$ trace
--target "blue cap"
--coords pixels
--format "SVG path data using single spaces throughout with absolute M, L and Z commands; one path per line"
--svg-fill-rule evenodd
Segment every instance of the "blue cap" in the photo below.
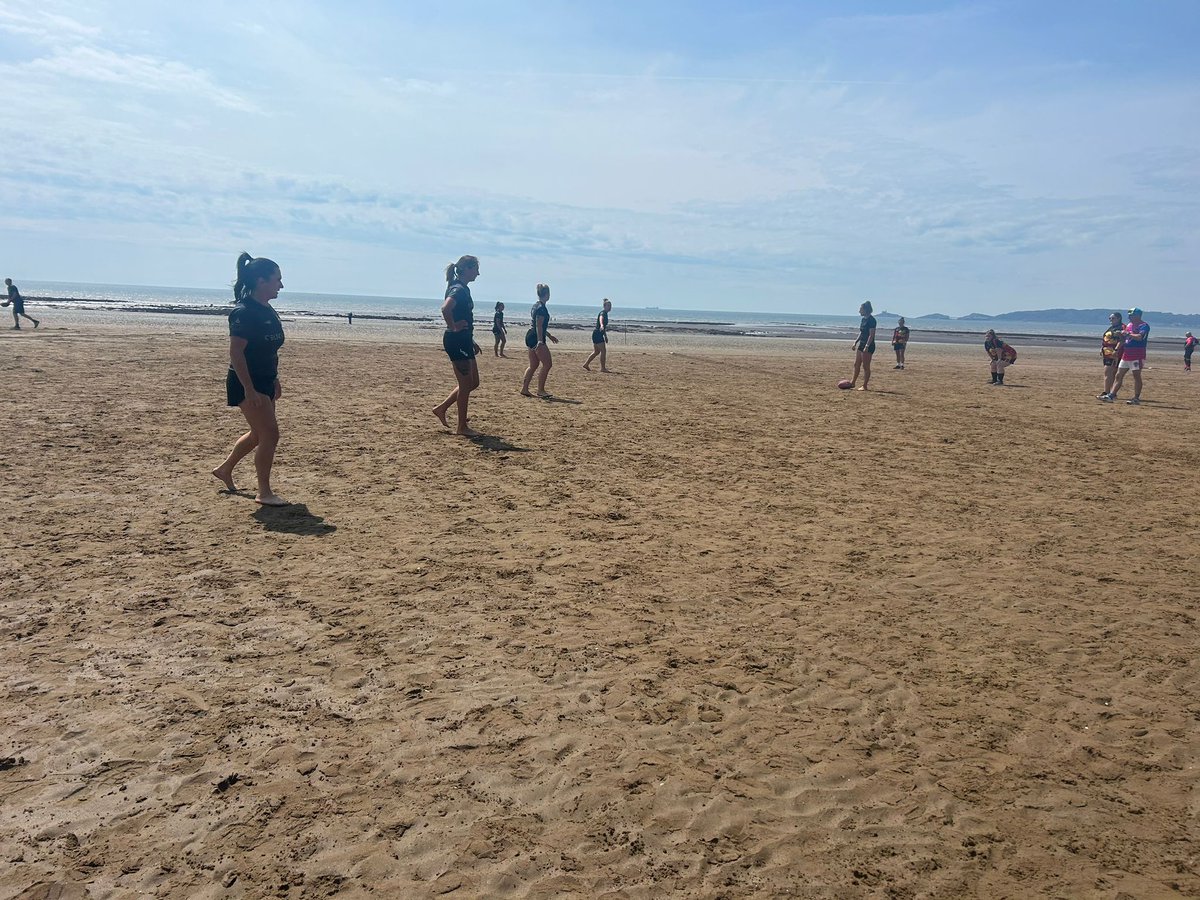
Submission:
M 1128 310 L 1129 314 L 1134 316 L 1141 317 L 1143 312 L 1141 308 L 1135 307 Z

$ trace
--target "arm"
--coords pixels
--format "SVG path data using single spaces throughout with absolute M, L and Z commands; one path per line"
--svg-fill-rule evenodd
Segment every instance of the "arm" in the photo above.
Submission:
M 230 336 L 230 364 L 242 385 L 245 393 L 245 402 L 253 407 L 261 404 L 265 395 L 261 395 L 254 386 L 248 368 L 245 353 L 248 342 L 245 338 Z M 277 380 L 275 389 L 276 396 L 280 394 L 280 388 Z
M 444 320 L 446 324 L 447 330 L 454 332 L 465 330 L 466 325 L 465 321 L 458 322 L 453 319 L 453 315 L 455 303 L 455 298 L 451 294 L 444 302 L 441 311 Z

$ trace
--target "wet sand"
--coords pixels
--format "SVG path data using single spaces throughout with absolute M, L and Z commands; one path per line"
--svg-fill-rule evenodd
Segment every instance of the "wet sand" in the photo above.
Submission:
M 448 435 L 428 412 L 453 383 L 437 344 L 331 339 L 298 325 L 283 352 L 282 442 L 274 487 L 297 506 L 266 511 L 209 476 L 239 432 L 239 413 L 224 408 L 221 323 L 185 330 L 150 324 L 2 334 L 0 590 L 0 897 L 171 897 L 951 897 L 1200 895 L 1197 849 L 1200 666 L 1197 655 L 1196 483 L 1200 385 L 1169 355 L 1152 352 L 1142 407 L 1099 404 L 1099 366 L 1076 350 L 1025 347 L 1004 388 L 991 388 L 981 348 L 916 344 L 903 373 L 880 351 L 871 393 L 834 390 L 850 369 L 849 343 L 672 337 L 612 349 L 612 376 L 581 372 L 587 336 L 564 335 L 549 384 L 557 403 L 517 395 L 524 360 L 484 358 L 472 425 L 489 436 L 475 443 Z

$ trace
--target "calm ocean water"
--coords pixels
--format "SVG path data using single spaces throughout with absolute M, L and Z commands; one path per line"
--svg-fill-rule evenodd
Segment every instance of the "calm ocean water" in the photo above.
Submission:
M 842 332 L 858 326 L 858 315 L 825 315 L 821 314 L 624 307 L 616 305 L 613 311 L 614 326 L 622 319 L 650 324 L 659 322 L 726 326 L 751 332 L 780 333 L 799 326 Z M 210 289 L 30 281 L 22 281 L 17 284 L 26 296 L 49 296 L 98 301 L 96 305 L 110 308 L 175 306 L 184 307 L 219 307 L 231 304 L 231 289 Z M 273 304 L 282 313 L 320 316 L 369 315 L 440 322 L 440 299 L 303 293 L 285 290 Z M 988 322 L 938 319 L 926 320 L 909 318 L 908 323 L 915 333 L 923 329 L 981 334 L 990 326 L 1003 333 L 1097 336 L 1108 323 L 1101 322 L 1090 328 L 1071 323 L 1024 322 L 1007 320 Z M 590 321 L 598 311 L 598 306 L 579 306 L 552 302 L 551 307 L 556 319 L 582 323 Z M 507 322 L 524 323 L 532 305 L 528 300 L 514 301 L 505 299 Z M 482 292 L 477 301 L 477 315 L 483 324 L 489 322 L 495 300 Z M 895 315 L 878 314 L 880 329 L 895 327 Z

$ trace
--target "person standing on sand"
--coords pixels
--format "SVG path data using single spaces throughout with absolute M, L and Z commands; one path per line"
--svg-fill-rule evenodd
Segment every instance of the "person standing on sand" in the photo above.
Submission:
M 241 409 L 250 429 L 238 439 L 226 460 L 212 472 L 231 493 L 236 490 L 232 474 L 237 463 L 253 450 L 257 482 L 256 502 L 265 506 L 287 506 L 287 502 L 274 493 L 270 484 L 270 477 L 279 437 L 276 404 L 282 392 L 278 374 L 278 351 L 285 341 L 280 319 L 270 305 L 283 287 L 281 270 L 274 261 L 242 253 L 237 260 L 237 278 L 233 289 L 236 303 L 229 315 L 230 363 L 226 378 L 227 405 Z
M 1003 386 L 1005 369 L 1015 362 L 1017 354 L 1015 349 L 996 336 L 994 330 L 990 329 L 985 334 L 984 348 L 991 360 L 990 369 L 992 376 L 991 384 Z
M 21 330 L 20 316 L 33 321 L 35 330 L 40 326 L 40 321 L 25 313 L 24 300 L 17 287 L 13 283 L 11 278 L 6 278 L 5 283 L 7 291 L 7 298 L 1 305 L 7 308 L 11 303 L 13 310 L 14 330 Z
M 1122 386 L 1127 372 L 1133 371 L 1134 395 L 1127 403 L 1131 405 L 1139 405 L 1142 388 L 1142 371 L 1145 367 L 1150 326 L 1142 320 L 1142 309 L 1135 307 L 1128 311 L 1130 321 L 1125 328 L 1122 358 L 1118 364 L 1116 379 L 1112 388 L 1103 399 L 1107 402 L 1115 402 L 1118 393 Z
M 856 351 L 851 387 L 857 382 L 860 370 L 863 374 L 863 385 L 856 390 L 867 391 L 871 374 L 871 360 L 876 348 L 875 337 L 877 322 L 872 313 L 872 305 L 868 300 L 860 305 L 859 312 L 861 318 L 859 334 L 854 343 L 854 347 Z
M 1197 343 L 1197 340 L 1190 331 L 1185 334 L 1184 353 L 1184 370 L 1187 374 L 1191 372 L 1191 359 Z
M 1105 400 L 1112 388 L 1117 372 L 1117 367 L 1122 357 L 1124 342 L 1124 325 L 1121 314 L 1117 312 L 1112 312 L 1109 317 L 1109 326 L 1102 336 L 1102 358 L 1105 369 L 1104 378 L 1104 390 L 1096 399 Z
M 600 371 L 605 373 L 609 371 L 606 366 L 606 349 L 608 337 L 609 314 L 613 305 L 607 298 L 603 300 L 602 311 L 597 315 L 595 327 L 592 334 L 593 351 L 583 365 L 584 370 L 590 371 L 590 364 L 598 355 L 600 359 Z
M 482 351 L 473 339 L 473 299 L 468 285 L 479 276 L 479 261 L 475 256 L 465 255 L 445 268 L 446 287 L 444 303 L 441 310 L 446 327 L 443 337 L 443 347 L 453 366 L 457 385 L 444 402 L 433 408 L 433 413 L 445 427 L 450 428 L 446 415 L 452 404 L 457 406 L 457 435 L 474 438 L 479 434 L 468 427 L 468 405 L 470 393 L 479 386 L 480 382 L 476 356 Z
M 894 368 L 900 370 L 905 369 L 905 355 L 906 345 L 909 339 L 910 329 L 906 327 L 904 317 L 899 317 L 897 327 L 893 330 L 892 342 L 892 346 L 895 352 L 897 364 Z
M 538 373 L 537 396 L 542 399 L 550 398 L 544 387 L 553 362 L 551 354 L 547 345 L 547 340 L 555 344 L 559 341 L 547 331 L 551 315 L 546 307 L 550 294 L 549 285 L 539 283 L 536 288 L 537 300 L 531 312 L 532 326 L 527 332 L 525 342 L 528 350 L 529 366 L 525 372 L 521 392 L 522 396 L 533 396 L 529 390 L 534 373 Z
M 506 345 L 507 335 L 506 327 L 504 321 L 504 311 L 505 307 L 503 302 L 496 302 L 492 330 L 494 337 L 494 356 L 501 358 L 506 358 L 504 351 Z

